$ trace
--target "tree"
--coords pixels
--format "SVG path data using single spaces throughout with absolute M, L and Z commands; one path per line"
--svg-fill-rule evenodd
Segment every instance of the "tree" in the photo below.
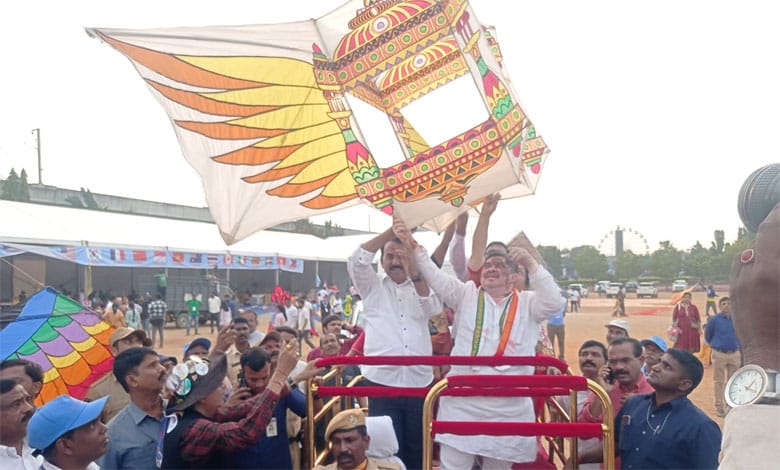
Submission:
M 0 199 L 24 202 L 29 202 L 30 198 L 26 171 L 22 169 L 20 177 L 13 167 L 9 173 L 8 177 L 3 184 L 2 193 L 0 193 Z
M 68 202 L 72 207 L 79 208 L 84 208 L 94 210 L 105 210 L 105 207 L 101 208 L 98 204 L 90 190 L 88 188 L 80 187 L 80 193 L 78 196 L 72 195 L 65 198 L 66 202 Z
M 689 254 L 685 259 L 684 264 L 686 273 L 699 278 L 699 279 L 712 278 L 714 274 L 713 263 L 713 253 L 706 249 L 697 241 L 695 245 L 691 249 Z
M 18 201 L 26 202 L 30 202 L 30 194 L 29 190 L 28 177 L 25 169 L 23 168 L 21 171 L 19 182 L 18 191 Z
M 714 230 L 714 241 L 711 245 L 711 249 L 716 255 L 723 253 L 725 245 L 725 234 L 723 230 Z
M 733 243 L 726 243 L 722 253 L 714 257 L 712 267 L 715 279 L 727 281 L 730 277 L 731 267 L 734 261 L 740 256 L 743 251 L 751 246 L 755 236 L 755 234 L 748 231 L 745 227 L 741 227 L 738 231 L 737 238 Z
M 562 265 L 561 252 L 559 248 L 555 246 L 544 246 L 538 245 L 537 249 L 544 260 L 548 270 L 556 278 L 562 278 Z
M 652 253 L 650 259 L 650 267 L 652 272 L 660 278 L 668 280 L 677 277 L 683 266 L 682 257 L 682 253 L 673 246 L 670 241 L 661 241 L 659 249 Z
M 594 247 L 589 245 L 585 245 L 572 250 L 572 261 L 577 273 L 578 277 L 594 279 L 600 277 L 604 277 L 608 269 L 608 264 L 606 256 L 602 254 Z
M 631 250 L 627 250 L 616 256 L 614 263 L 615 269 L 615 276 L 619 279 L 634 279 L 644 272 L 644 257 L 636 255 Z
M 3 186 L 2 194 L 0 194 L 0 198 L 13 201 L 17 200 L 16 196 L 18 192 L 19 181 L 19 177 L 14 168 L 12 168 Z

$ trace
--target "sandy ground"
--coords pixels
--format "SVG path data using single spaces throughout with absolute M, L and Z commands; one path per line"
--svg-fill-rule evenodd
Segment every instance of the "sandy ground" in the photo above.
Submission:
M 577 313 L 566 313 L 565 357 L 570 363 L 574 371 L 578 372 L 576 357 L 579 347 L 585 340 L 594 339 L 605 342 L 606 329 L 603 325 L 611 319 L 615 299 L 600 298 L 593 294 L 581 300 L 581 310 Z M 671 322 L 670 292 L 659 292 L 659 299 L 636 299 L 635 294 L 627 294 L 626 306 L 632 337 L 643 339 L 657 334 L 667 340 L 666 331 Z M 715 416 L 712 370 L 711 366 L 705 366 L 704 377 L 700 385 L 691 395 L 691 400 L 722 427 L 723 419 Z M 184 344 L 192 340 L 195 336 L 185 337 L 185 330 L 168 327 L 165 332 L 165 346 L 158 352 L 182 358 Z M 703 317 L 706 302 L 704 292 L 694 292 L 693 301 Z M 217 333 L 211 334 L 209 326 L 201 326 L 200 334 L 214 341 Z M 259 317 L 258 330 L 266 332 L 269 315 Z M 309 349 L 304 344 L 304 358 Z

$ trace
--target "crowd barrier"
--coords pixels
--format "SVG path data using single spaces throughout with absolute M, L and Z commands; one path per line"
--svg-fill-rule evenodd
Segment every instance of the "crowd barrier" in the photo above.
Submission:
M 336 385 L 317 385 L 312 379 L 307 382 L 307 396 L 308 416 L 315 418 L 307 420 L 305 448 L 306 462 L 310 468 L 322 463 L 328 454 L 327 442 L 319 449 L 315 444 L 315 427 L 330 415 L 353 404 L 344 397 L 377 397 L 402 396 L 425 397 L 422 424 L 425 430 L 423 443 L 424 469 L 431 470 L 433 458 L 433 439 L 436 434 L 544 436 L 548 447 L 549 459 L 562 465 L 565 461 L 578 462 L 577 438 L 601 437 L 603 445 L 603 469 L 614 470 L 614 428 L 612 408 L 609 396 L 597 383 L 584 377 L 571 375 L 566 363 L 550 356 L 392 356 L 379 357 L 357 356 L 339 356 L 320 359 L 316 364 L 321 367 L 335 366 L 322 377 L 323 382 Z M 346 365 L 377 365 L 408 366 L 412 365 L 527 366 L 551 368 L 558 370 L 558 374 L 546 375 L 457 375 L 447 376 L 429 387 L 402 387 L 358 386 L 363 376 L 357 376 L 344 385 L 341 380 L 340 367 Z M 544 412 L 533 422 L 438 421 L 434 416 L 435 405 L 441 395 L 458 396 L 545 397 Z M 602 423 L 576 423 L 577 391 L 591 390 L 601 402 L 604 409 Z M 314 394 L 329 398 L 319 412 L 314 413 Z M 569 395 L 569 409 L 565 410 L 553 397 Z M 568 456 L 565 451 L 563 439 L 567 439 L 569 444 Z

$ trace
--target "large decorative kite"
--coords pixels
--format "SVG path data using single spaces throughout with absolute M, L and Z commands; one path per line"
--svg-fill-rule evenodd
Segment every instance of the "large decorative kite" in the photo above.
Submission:
M 265 227 L 351 206 L 363 201 L 388 214 L 396 213 L 410 225 L 425 225 L 438 231 L 468 206 L 499 190 L 504 198 L 533 194 L 548 150 L 523 110 L 502 67 L 502 57 L 493 30 L 480 25 L 466 0 L 352 0 L 320 19 L 286 24 L 137 30 L 87 29 L 88 33 L 104 41 L 128 57 L 170 117 L 186 158 L 202 177 L 207 202 L 226 242 L 231 244 Z M 381 168 L 375 157 L 391 153 L 388 145 L 368 145 L 361 129 L 377 125 L 376 117 L 356 114 L 357 104 L 371 106 L 398 144 L 398 162 Z M 455 93 L 425 113 L 432 95 Z M 431 123 L 446 129 L 446 136 L 425 137 Z M 451 119 L 472 118 L 467 127 L 447 124 Z M 464 104 L 477 101 L 481 109 L 476 112 Z
M 0 331 L 0 359 L 23 358 L 39 364 L 44 372 L 44 385 L 35 403 L 39 406 L 62 394 L 67 394 L 79 399 L 83 399 L 92 383 L 113 369 L 113 357 L 109 347 L 109 337 L 114 329 L 96 314 L 75 301 L 48 287 L 29 298 L 17 319 Z

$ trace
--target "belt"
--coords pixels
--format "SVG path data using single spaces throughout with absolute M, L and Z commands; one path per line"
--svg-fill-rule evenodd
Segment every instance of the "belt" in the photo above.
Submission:
M 727 354 L 736 352 L 739 350 L 725 350 L 717 349 L 713 348 L 714 350 L 718 352 Z

